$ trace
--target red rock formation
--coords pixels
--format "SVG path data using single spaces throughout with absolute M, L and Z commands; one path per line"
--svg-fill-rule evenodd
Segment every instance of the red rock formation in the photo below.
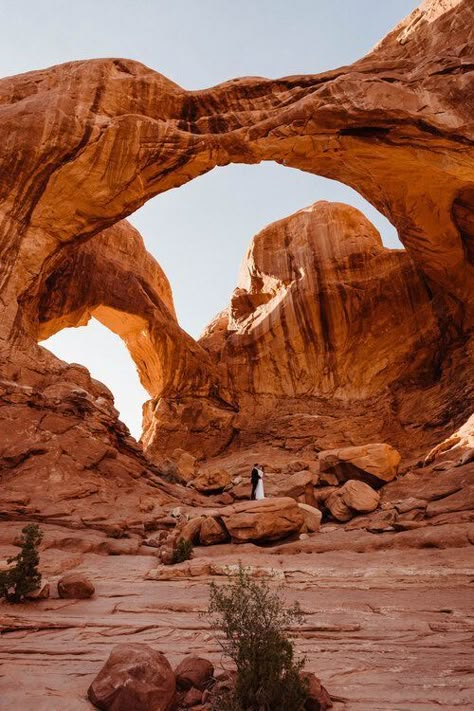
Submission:
M 94 315 L 124 337 L 153 398 L 147 408 L 145 442 L 151 455 L 181 447 L 203 457 L 220 452 L 232 441 L 240 446 L 265 439 L 297 449 L 315 442 L 324 448 L 392 437 L 413 451 L 434 442 L 459 425 L 469 410 L 472 391 L 469 336 L 474 322 L 473 203 L 472 61 L 470 57 L 474 10 L 469 0 L 429 0 L 404 21 L 366 57 L 351 66 L 318 75 L 275 79 L 241 78 L 207 90 L 188 92 L 141 64 L 126 60 L 97 60 L 70 63 L 0 81 L 0 294 L 3 310 L 0 332 L 2 456 L 7 486 L 28 488 L 33 474 L 53 490 L 58 480 L 100 476 L 109 497 L 122 467 L 125 488 L 150 473 L 148 465 L 116 419 L 109 394 L 78 367 L 67 367 L 35 344 L 38 338 Z M 382 251 L 376 234 L 364 219 L 345 208 L 325 208 L 328 228 L 315 218 L 317 230 L 307 223 L 311 213 L 301 212 L 294 219 L 314 242 L 304 247 L 297 230 L 289 235 L 295 264 L 289 264 L 283 234 L 275 226 L 255 240 L 250 273 L 234 298 L 228 343 L 217 333 L 203 342 L 212 357 L 186 337 L 176 324 L 166 280 L 133 231 L 120 221 L 157 193 L 176 187 L 220 164 L 271 160 L 339 180 L 357 189 L 393 222 L 408 254 Z M 82 267 L 93 264 L 96 275 L 85 286 Z M 267 255 L 258 245 L 270 239 L 272 252 Z M 69 293 L 57 296 L 65 283 Z

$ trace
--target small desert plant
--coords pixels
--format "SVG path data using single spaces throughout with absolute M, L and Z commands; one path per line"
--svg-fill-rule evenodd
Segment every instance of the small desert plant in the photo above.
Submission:
M 191 541 L 180 538 L 177 543 L 176 547 L 173 552 L 172 564 L 175 564 L 183 562 L 190 559 L 192 556 L 193 549 L 193 545 Z
M 41 574 L 38 569 L 39 561 L 38 547 L 41 542 L 43 535 L 39 527 L 35 524 L 26 525 L 22 530 L 22 537 L 20 541 L 21 551 L 15 556 L 8 559 L 8 563 L 15 563 L 15 566 L 5 571 L 0 571 L 0 597 L 5 597 L 8 602 L 15 603 L 22 602 L 26 596 L 40 587 L 41 581 Z
M 240 563 L 237 575 L 222 587 L 211 582 L 208 613 L 213 628 L 222 632 L 224 637 L 217 639 L 226 655 L 234 662 L 236 669 L 235 687 L 231 690 L 217 693 L 213 702 L 213 708 L 217 711 L 246 711 L 253 709 L 265 711 L 302 711 L 308 695 L 306 685 L 299 675 L 306 659 L 296 659 L 293 641 L 288 638 L 287 629 L 289 625 L 302 624 L 303 616 L 298 603 L 289 608 L 285 606 L 277 591 L 273 591 L 265 581 L 253 581 L 244 567 Z

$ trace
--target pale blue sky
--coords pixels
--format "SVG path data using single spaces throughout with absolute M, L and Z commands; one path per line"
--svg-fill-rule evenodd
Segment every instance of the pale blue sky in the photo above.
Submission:
M 136 59 L 161 72 L 188 89 L 204 88 L 237 76 L 256 75 L 275 77 L 303 73 L 315 73 L 347 64 L 365 54 L 381 38 L 420 3 L 409 0 L 193 0 L 0 0 L 0 77 L 72 60 L 99 57 L 123 57 Z M 362 210 L 377 225 L 387 246 L 399 246 L 392 226 L 355 192 L 342 184 L 272 164 L 255 166 L 230 166 L 218 169 L 178 189 L 156 197 L 130 218 L 169 277 L 181 326 L 195 336 L 228 301 L 236 282 L 238 267 L 253 234 L 269 223 L 320 199 L 348 202 Z M 65 330 L 44 344 L 66 361 L 82 363 L 111 388 L 122 417 L 136 435 L 140 432 L 141 404 L 146 397 L 140 386 L 131 360 L 118 338 L 96 323 L 85 328 Z

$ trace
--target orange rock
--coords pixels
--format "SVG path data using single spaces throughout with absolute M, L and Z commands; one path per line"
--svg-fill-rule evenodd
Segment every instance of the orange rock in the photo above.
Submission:
M 343 485 L 339 491 L 345 505 L 356 512 L 367 513 L 375 510 L 378 506 L 380 499 L 380 494 L 362 481 L 350 480 Z
M 225 542 L 229 540 L 229 535 L 226 529 L 217 519 L 210 517 L 205 517 L 200 527 L 199 540 L 202 545 L 212 545 Z
M 58 593 L 61 598 L 76 599 L 86 599 L 92 597 L 95 592 L 94 586 L 89 579 L 83 575 L 76 573 L 71 573 L 62 577 L 58 582 Z
M 298 503 L 298 507 L 303 515 L 304 521 L 304 525 L 307 531 L 311 533 L 319 531 L 320 526 L 322 518 L 322 512 L 314 506 L 309 505 L 305 503 Z
M 369 444 L 364 446 L 348 447 L 335 450 L 324 451 L 319 454 L 319 458 L 321 471 L 335 474 L 341 483 L 350 479 L 360 480 L 374 487 L 379 488 L 396 477 L 401 458 L 399 453 L 392 446 L 385 444 Z
M 274 498 L 238 503 L 220 510 L 219 514 L 234 543 L 243 543 L 249 541 L 273 541 L 281 539 L 299 531 L 304 523 L 304 517 L 296 502 L 290 498 Z
M 201 473 L 198 477 L 193 480 L 192 484 L 194 488 L 202 493 L 207 493 L 220 492 L 231 483 L 231 475 L 225 470 L 221 469 L 221 470 L 206 471 Z
M 147 645 L 139 643 L 123 643 L 115 646 L 105 664 L 90 686 L 88 692 L 88 698 L 94 706 L 101 709 L 117 711 L 148 711 L 152 709 L 156 711 L 170 711 L 175 707 L 176 688 L 175 677 L 169 663 L 164 655 Z
M 202 516 L 191 519 L 181 529 L 179 534 L 179 538 L 188 541 L 192 542 L 193 544 L 198 542 L 200 537 L 200 532 L 202 524 L 205 518 Z

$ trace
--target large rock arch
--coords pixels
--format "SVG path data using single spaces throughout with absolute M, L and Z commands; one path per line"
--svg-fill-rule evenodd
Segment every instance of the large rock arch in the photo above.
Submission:
M 116 59 L 77 62 L 0 80 L 0 135 L 4 136 L 0 167 L 0 282 L 3 316 L 0 331 L 2 374 L 10 407 L 18 387 L 35 391 L 50 385 L 45 373 L 77 383 L 77 372 L 63 367 L 35 343 L 40 335 L 71 318 L 83 318 L 94 301 L 96 313 L 115 329 L 114 310 L 127 311 L 126 305 L 114 303 L 111 294 L 88 294 L 86 301 L 76 303 L 54 304 L 48 294 L 48 278 L 58 285 L 64 264 L 75 265 L 78 255 L 106 262 L 105 251 L 122 232 L 121 220 L 154 195 L 180 185 L 220 164 L 269 160 L 342 181 L 356 189 L 388 217 L 397 228 L 430 301 L 435 327 L 444 335 L 438 361 L 449 355 L 452 375 L 446 375 L 447 388 L 458 405 L 437 416 L 440 427 L 448 427 L 469 405 L 469 393 L 458 379 L 463 355 L 453 359 L 453 352 L 464 352 L 473 324 L 474 267 L 471 256 L 471 223 L 474 151 L 472 121 L 473 72 L 471 56 L 474 10 L 469 0 L 427 1 L 379 44 L 369 55 L 348 67 L 313 76 L 298 76 L 275 80 L 256 78 L 236 79 L 207 90 L 189 92 L 137 62 Z M 190 399 L 182 416 L 187 423 L 197 393 L 207 409 L 197 417 L 213 428 L 223 409 L 229 412 L 223 440 L 233 436 L 234 397 L 225 372 L 196 344 L 187 342 L 179 357 L 188 378 L 180 378 L 180 384 L 161 375 L 159 393 L 183 404 L 188 383 Z M 163 335 L 135 344 L 137 360 L 143 348 L 152 361 L 151 351 L 161 353 L 155 372 L 183 340 Z M 167 334 L 179 332 L 168 303 L 160 297 L 161 305 L 152 301 Z M 173 408 L 160 419 L 161 423 L 177 414 Z M 209 399 L 217 413 L 207 411 Z

